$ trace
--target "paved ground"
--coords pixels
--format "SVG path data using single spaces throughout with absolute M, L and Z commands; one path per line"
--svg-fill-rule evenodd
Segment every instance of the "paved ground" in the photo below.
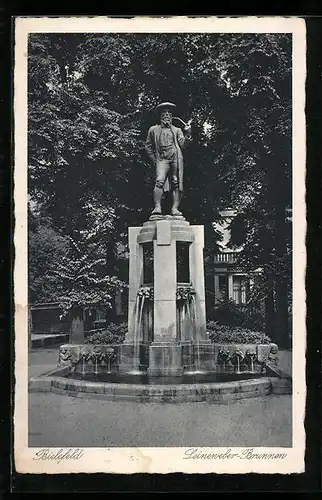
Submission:
M 280 350 L 279 353 L 279 368 L 291 376 L 292 376 L 292 352 L 289 350 Z
M 145 447 L 152 446 L 220 446 L 291 446 L 291 396 L 286 395 L 262 397 L 233 402 L 223 405 L 204 403 L 172 404 L 113 402 L 90 399 L 75 398 L 51 393 L 30 393 L 29 398 L 29 446 L 70 446 L 81 447 L 92 446 L 96 447 L 113 446 Z M 58 357 L 57 347 L 42 349 L 31 350 L 30 359 L 29 376 L 32 377 L 56 368 Z M 289 372 L 291 365 L 291 354 L 285 350 L 281 358 L 281 368 Z
M 222 405 L 204 403 L 166 404 L 119 402 L 112 402 L 63 396 L 50 393 L 31 393 L 29 397 L 29 446 L 99 447 L 110 446 L 128 447 L 173 446 L 277 446 L 286 447 L 291 446 L 291 395 L 261 397 Z
M 55 346 L 52 346 L 44 348 L 36 348 L 32 349 L 29 353 L 29 378 L 38 376 L 45 373 L 56 369 L 58 363 L 59 351 L 59 347 Z

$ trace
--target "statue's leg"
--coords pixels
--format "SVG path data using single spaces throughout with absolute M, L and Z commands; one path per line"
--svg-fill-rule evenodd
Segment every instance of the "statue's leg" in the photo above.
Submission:
M 173 202 L 171 212 L 172 216 L 173 215 L 181 216 L 183 214 L 178 209 L 181 199 L 181 193 L 177 187 L 176 189 L 174 189 L 172 194 L 173 196 Z
M 151 215 L 162 214 L 161 203 L 163 192 L 163 188 L 165 181 L 169 168 L 169 162 L 165 160 L 158 160 L 156 163 L 156 180 L 154 190 L 154 202 L 155 206 Z
M 175 161 L 172 166 L 172 194 L 173 200 L 171 212 L 172 215 L 181 216 L 182 214 L 178 209 L 181 199 L 181 191 L 180 193 L 179 188 L 178 169 L 177 162 Z
M 152 215 L 157 215 L 157 214 L 161 215 L 162 214 L 161 203 L 163 192 L 163 188 L 161 188 L 156 185 L 155 184 L 154 191 L 154 204 L 155 204 L 154 208 L 152 212 Z

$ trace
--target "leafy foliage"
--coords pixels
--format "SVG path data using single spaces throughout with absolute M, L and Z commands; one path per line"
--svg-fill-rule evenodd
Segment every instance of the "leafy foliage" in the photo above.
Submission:
M 29 193 L 42 215 L 48 217 L 60 233 L 78 244 L 81 232 L 89 228 L 88 204 L 94 202 L 103 211 L 109 230 L 105 235 L 107 257 L 105 271 L 108 277 L 118 272 L 119 247 L 126 248 L 127 226 L 140 224 L 146 220 L 151 209 L 154 172 L 143 151 L 143 143 L 148 127 L 154 123 L 153 107 L 163 99 L 177 102 L 177 114 L 185 120 L 192 119 L 193 139 L 185 156 L 184 196 L 182 208 L 188 220 L 205 226 L 205 258 L 217 251 L 212 223 L 219 218 L 219 210 L 228 206 L 236 208 L 238 215 L 233 224 L 234 245 L 244 245 L 239 264 L 248 269 L 259 266 L 263 269 L 263 281 L 253 290 L 263 298 L 274 293 L 273 305 L 279 319 L 275 330 L 282 333 L 286 328 L 287 298 L 291 276 L 291 224 L 285 219 L 285 209 L 292 206 L 291 179 L 291 36 L 283 34 L 34 34 L 30 36 L 29 55 Z
M 215 343 L 226 343 L 249 344 L 267 344 L 271 342 L 271 338 L 263 332 L 253 331 L 249 329 L 240 327 L 235 327 L 224 325 L 220 325 L 214 321 L 208 321 L 207 324 L 207 331 L 209 335 L 210 340 Z
M 258 307 L 254 307 L 250 305 L 238 305 L 231 301 L 226 301 L 213 311 L 212 315 L 212 319 L 222 325 L 234 327 L 236 326 L 257 331 L 264 331 L 265 323 L 265 317 L 262 311 Z
M 89 332 L 89 334 L 84 342 L 91 344 L 119 344 L 124 341 L 127 330 L 127 323 L 114 324 L 116 323 L 110 323 L 107 328 L 94 330 Z
M 106 275 L 107 259 L 103 236 L 106 229 L 104 221 L 103 227 L 98 227 L 99 219 L 96 217 L 96 225 L 92 225 L 90 230 L 86 230 L 75 232 L 74 236 L 61 236 L 53 229 L 42 223 L 33 221 L 35 228 L 29 230 L 29 266 L 30 300 L 33 302 L 46 300 L 51 301 L 58 301 L 66 313 L 76 307 L 101 304 L 110 307 L 115 290 L 125 287 L 124 283 L 113 276 Z
M 46 301 L 55 300 L 59 297 L 62 290 L 61 286 L 57 282 L 55 273 L 57 264 L 68 252 L 68 239 L 60 234 L 49 225 L 44 223 L 41 224 L 34 216 L 30 221 L 29 226 L 29 245 L 28 249 L 29 269 L 29 300 L 31 303 L 41 301 Z

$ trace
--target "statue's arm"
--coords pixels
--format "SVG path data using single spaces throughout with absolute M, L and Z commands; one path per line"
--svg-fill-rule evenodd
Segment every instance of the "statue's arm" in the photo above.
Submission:
M 187 128 L 186 127 L 184 134 L 181 128 L 178 128 L 177 138 L 180 148 L 184 148 L 187 143 L 187 142 L 191 141 L 192 138 L 191 133 L 191 127 Z
M 150 128 L 148 132 L 145 144 L 145 149 L 150 159 L 154 164 L 156 160 L 156 158 L 154 144 L 152 129 Z

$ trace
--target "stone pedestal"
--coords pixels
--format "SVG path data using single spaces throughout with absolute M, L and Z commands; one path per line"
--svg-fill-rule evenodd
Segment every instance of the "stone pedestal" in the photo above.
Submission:
M 155 343 L 164 342 L 176 342 L 176 248 L 176 243 L 171 236 L 171 221 L 156 221 L 156 238 L 153 243 L 154 247 L 154 333 L 153 340 Z
M 204 226 L 191 226 L 190 229 L 194 236 L 193 241 L 190 247 L 189 257 L 190 271 L 190 279 L 196 293 L 196 310 L 195 333 L 195 340 L 203 341 L 207 341 L 206 328 L 205 290 L 204 275 L 204 258 L 203 254 L 204 244 Z
M 148 373 L 152 375 L 180 375 L 185 371 L 191 371 L 196 365 L 194 358 L 196 354 L 194 346 L 198 341 L 198 354 L 203 353 L 204 365 L 210 366 L 210 361 L 205 362 L 208 355 L 206 347 L 209 343 L 206 333 L 206 326 L 203 249 L 204 245 L 204 226 L 191 226 L 185 219 L 168 216 L 159 216 L 154 220 L 150 220 L 143 224 L 143 228 L 135 227 L 129 228 L 129 249 L 130 253 L 129 274 L 129 291 L 128 332 L 120 353 L 121 366 L 125 369 L 146 366 L 142 360 L 142 346 L 139 350 L 135 347 L 138 343 L 147 347 L 147 359 Z M 138 324 L 139 297 L 147 283 L 143 283 L 143 247 L 145 243 L 153 244 L 153 267 L 154 271 L 153 294 L 153 327 L 150 334 L 150 339 L 143 335 L 143 326 Z M 193 296 L 189 298 L 193 313 L 193 318 L 190 322 L 182 321 L 182 327 L 178 329 L 178 300 L 187 300 L 177 297 L 178 284 L 177 279 L 177 242 L 189 245 L 189 269 L 190 283 L 179 284 L 191 290 Z
M 133 343 L 136 329 L 136 320 L 137 294 L 142 283 L 143 271 L 143 250 L 142 246 L 138 244 L 137 240 L 141 230 L 141 227 L 129 227 L 128 232 L 129 256 L 129 285 L 128 308 L 128 331 L 125 339 L 125 343 L 132 342 Z

